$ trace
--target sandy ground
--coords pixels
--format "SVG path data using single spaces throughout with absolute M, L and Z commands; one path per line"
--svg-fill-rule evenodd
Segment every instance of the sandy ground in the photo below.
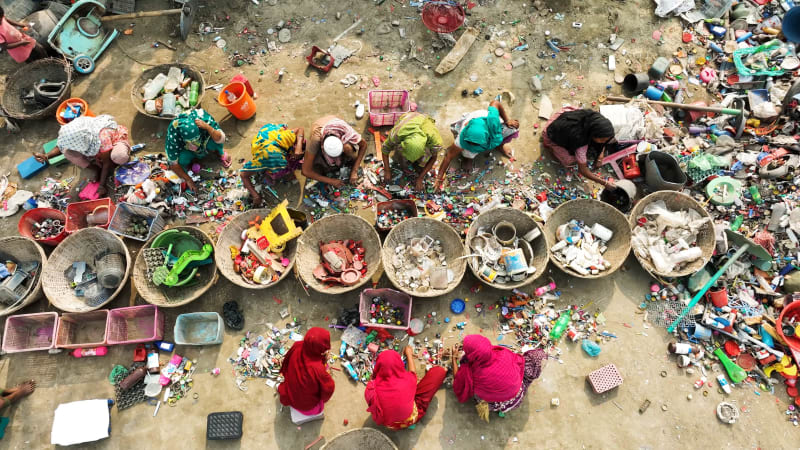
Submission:
M 134 81 L 149 65 L 175 61 L 187 62 L 204 69 L 207 83 L 227 82 L 236 72 L 225 58 L 233 49 L 246 53 L 251 46 L 239 33 L 245 26 L 263 35 L 280 20 L 300 19 L 300 26 L 282 49 L 241 68 L 259 93 L 257 115 L 249 121 L 237 122 L 207 92 L 202 105 L 220 121 L 235 161 L 248 156 L 251 136 L 267 121 L 307 127 L 320 114 L 334 113 L 354 122 L 352 103 L 366 100 L 366 89 L 344 88 L 338 81 L 349 73 L 362 76 L 365 86 L 374 75 L 381 78 L 381 87 L 409 89 L 420 110 L 435 117 L 449 146 L 448 124 L 465 112 L 484 107 L 493 96 L 508 90 L 517 98 L 508 113 L 522 122 L 522 134 L 514 145 L 521 163 L 539 159 L 538 135 L 534 127 L 539 99 L 526 85 L 531 75 L 542 74 L 544 89 L 557 107 L 563 102 L 591 104 L 613 84 L 612 92 L 620 92 L 603 59 L 610 50 L 597 48 L 615 31 L 627 41 L 617 55 L 618 72 L 645 70 L 657 55 L 669 56 L 678 43 L 680 23 L 655 19 L 650 1 L 548 2 L 554 12 L 542 18 L 520 1 L 485 2 L 472 9 L 470 20 L 485 31 L 454 72 L 439 77 L 432 70 L 448 50 L 431 51 L 432 35 L 422 26 L 415 9 L 391 0 L 378 7 L 366 0 L 333 2 L 281 1 L 275 6 L 239 0 L 226 4 L 204 1 L 201 17 L 223 28 L 229 52 L 214 47 L 211 36 L 192 35 L 185 43 L 173 38 L 177 51 L 150 47 L 154 40 L 166 40 L 176 26 L 176 18 L 139 19 L 131 36 L 121 36 L 99 60 L 94 74 L 77 77 L 72 93 L 87 100 L 95 112 L 113 114 L 119 122 L 130 126 L 133 143 L 146 143 L 148 152 L 161 150 L 167 122 L 138 116 L 128 97 Z M 488 424 L 478 421 L 472 404 L 459 404 L 450 390 L 440 389 L 422 423 L 413 430 L 387 433 L 399 448 L 701 448 L 787 448 L 796 446 L 799 432 L 783 419 L 787 398 L 780 384 L 775 396 L 744 384 L 727 397 L 710 388 L 707 396 L 691 387 L 698 375 L 687 375 L 665 354 L 669 335 L 662 329 L 645 326 L 636 309 L 650 283 L 632 255 L 623 271 L 596 281 L 572 280 L 554 269 L 548 270 L 564 293 L 560 304 L 590 304 L 591 312 L 602 312 L 608 320 L 606 330 L 619 336 L 592 360 L 577 345 L 562 343 L 561 361 L 550 361 L 521 409 Z M 177 349 L 198 361 L 194 390 L 200 398 L 183 400 L 174 407 L 164 407 L 154 419 L 151 406 L 139 405 L 123 412 L 112 411 L 112 437 L 87 448 L 175 447 L 301 449 L 321 435 L 327 440 L 342 432 L 359 426 L 376 427 L 365 410 L 362 388 L 335 372 L 336 392 L 326 408 L 326 420 L 299 427 L 292 425 L 270 388 L 255 380 L 241 393 L 233 382 L 227 358 L 235 353 L 241 334 L 227 332 L 222 346 Z M 76 360 L 70 356 L 33 353 L 4 356 L 0 361 L 0 384 L 9 386 L 34 377 L 40 386 L 32 396 L 2 412 L 12 418 L 1 448 L 46 448 L 54 410 L 59 403 L 114 396 L 106 377 L 113 364 L 129 364 L 134 347 L 113 347 L 107 357 Z M 245 308 L 246 328 L 260 333 L 268 323 L 282 324 L 273 295 L 291 305 L 295 314 L 310 325 L 326 326 L 325 319 L 356 303 L 356 295 L 308 297 L 291 278 L 263 293 L 238 289 L 223 278 L 207 295 L 189 305 L 167 311 L 166 339 L 172 339 L 172 325 L 177 314 L 195 311 L 219 311 L 226 300 L 238 299 Z M 0 138 L 0 163 L 5 173 L 58 133 L 55 120 L 24 123 L 20 134 Z M 324 47 L 358 17 L 363 18 L 364 35 L 349 33 L 339 43 L 361 51 L 327 76 L 307 69 L 303 57 L 313 43 Z M 449 296 L 415 301 L 415 317 L 435 311 L 446 317 L 449 300 L 457 296 L 474 302 L 494 303 L 503 293 L 488 287 L 473 295 L 468 289 L 479 282 L 468 272 L 459 288 Z M 245 433 L 241 441 L 223 443 L 205 442 L 205 416 L 213 411 L 243 411 Z M 608 395 L 595 395 L 584 379 L 589 372 L 608 363 L 616 364 L 625 380 L 622 386 Z M 531 50 L 511 56 L 524 56 L 528 64 L 509 72 L 504 67 L 510 60 L 486 62 L 500 39 L 510 43 L 517 36 L 525 36 Z M 721 425 L 713 411 L 723 399 L 735 402 L 744 411 L 739 424 Z M 575 46 L 555 59 L 536 57 L 546 49 L 542 37 L 545 30 Z M 481 332 L 495 340 L 496 317 L 489 314 L 469 319 L 466 332 Z M 408 37 L 401 39 L 395 27 L 389 35 L 375 35 L 375 28 L 381 20 L 399 20 Z M 426 329 L 424 337 L 440 332 L 448 345 L 461 335 L 443 324 Z M 416 41 L 423 63 L 405 59 L 410 38 Z M 17 217 L 0 221 L 3 236 L 16 234 Z M 19 312 L 26 313 L 54 310 L 44 299 Z M 165 8 L 165 1 L 139 0 L 138 10 Z M 58 177 L 79 174 L 74 168 L 55 168 L 45 174 Z M 482 36 L 492 26 L 509 34 L 489 41 Z M 106 306 L 110 308 L 128 306 L 127 293 Z M 2 54 L 0 74 L 17 68 Z M 296 183 L 281 188 L 290 199 L 297 199 Z M 478 97 L 461 98 L 462 89 L 486 91 Z M 37 190 L 43 175 L 19 184 Z M 664 46 L 652 39 L 653 30 L 663 30 Z M 637 412 L 645 398 L 653 403 L 644 414 Z M 223 369 L 217 378 L 208 373 L 215 366 Z M 281 83 L 276 82 L 281 67 L 287 72 Z M 360 130 L 368 127 L 366 118 L 356 124 Z M 558 397 L 561 406 L 550 407 L 551 399 Z M 559 82 L 552 78 L 563 72 L 568 76 Z M 259 50 L 263 45 L 263 37 L 253 40 Z M 572 28 L 572 22 L 583 22 L 582 29 Z M 555 11 L 565 15 L 561 21 L 554 18 Z M 390 285 L 384 276 L 379 286 Z M 116 22 L 121 30 L 129 23 Z

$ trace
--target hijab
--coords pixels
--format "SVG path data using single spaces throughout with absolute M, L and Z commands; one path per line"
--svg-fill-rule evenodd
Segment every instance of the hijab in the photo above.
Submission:
M 330 332 L 320 327 L 312 327 L 307 332 L 303 341 L 295 342 L 284 358 L 280 372 L 284 378 L 278 389 L 281 403 L 302 411 L 308 411 L 319 405 L 320 402 L 327 402 L 332 396 L 335 386 L 333 379 L 325 368 L 325 354 L 330 348 Z
M 556 144 L 566 149 L 570 154 L 574 155 L 576 150 L 581 147 L 588 146 L 587 156 L 590 160 L 596 158 L 604 148 L 606 144 L 594 142 L 593 138 L 613 138 L 615 133 L 612 123 L 608 119 L 598 112 L 587 109 L 568 111 L 562 114 L 548 126 L 547 131 L 548 137 Z
M 441 138 L 435 126 L 435 122 L 429 116 L 414 112 L 409 112 L 400 117 L 400 122 L 393 129 L 390 137 L 396 137 L 400 142 L 400 152 L 407 161 L 414 163 L 424 156 L 429 146 L 441 145 Z
M 374 421 L 379 424 L 387 426 L 408 419 L 413 412 L 417 381 L 415 374 L 407 371 L 399 353 L 393 350 L 384 350 L 378 356 L 373 372 L 373 378 L 366 386 L 365 397 L 369 406 L 367 411 L 371 413 Z
M 499 402 L 506 401 L 514 397 L 522 385 L 523 378 L 524 360 L 522 356 L 504 347 L 491 345 L 490 341 L 484 336 L 475 334 L 466 336 L 463 343 L 464 355 L 454 381 L 453 387 L 458 400 L 462 403 L 475 396 L 488 402 Z
M 476 117 L 469 120 L 459 133 L 459 143 L 462 148 L 473 153 L 480 153 L 491 150 L 499 146 L 503 142 L 502 125 L 498 109 L 490 105 L 488 113 L 485 117 Z
M 57 140 L 57 146 L 63 150 L 69 150 L 77 152 L 87 157 L 93 157 L 97 155 L 100 150 L 101 145 L 100 132 L 105 128 L 115 129 L 119 126 L 110 115 L 101 115 L 96 117 L 82 116 L 76 118 L 60 128 Z

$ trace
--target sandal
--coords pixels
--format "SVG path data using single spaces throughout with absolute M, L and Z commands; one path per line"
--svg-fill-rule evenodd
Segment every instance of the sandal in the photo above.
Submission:
M 225 324 L 230 328 L 234 330 L 242 330 L 244 326 L 244 321 L 243 312 L 236 301 L 228 301 L 223 306 L 223 316 Z
M 232 159 L 229 154 L 226 151 L 221 157 L 222 164 L 224 168 L 229 168 L 232 164 Z

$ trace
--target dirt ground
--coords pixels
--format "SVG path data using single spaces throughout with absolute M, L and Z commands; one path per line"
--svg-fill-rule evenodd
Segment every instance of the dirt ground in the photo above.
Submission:
M 203 2 L 199 20 L 213 22 L 229 45 L 225 52 L 215 46 L 212 37 L 192 34 L 186 42 L 168 36 L 176 29 L 177 18 L 137 19 L 132 36 L 123 35 L 101 56 L 94 74 L 77 77 L 72 93 L 87 100 L 94 112 L 114 114 L 118 122 L 129 126 L 133 143 L 147 143 L 147 151 L 161 151 L 167 123 L 137 114 L 129 97 L 134 80 L 151 65 L 179 60 L 204 69 L 207 84 L 224 83 L 241 70 L 259 93 L 256 118 L 240 123 L 214 101 L 215 91 L 207 91 L 202 105 L 219 121 L 228 138 L 226 147 L 237 159 L 248 157 L 250 140 L 260 126 L 269 122 L 308 127 L 319 115 L 332 113 L 355 123 L 353 102 L 364 102 L 373 76 L 380 77 L 381 88 L 409 89 L 420 110 L 434 116 L 449 146 L 448 124 L 469 111 L 483 107 L 496 95 L 509 90 L 516 98 L 508 113 L 522 123 L 521 137 L 513 144 L 520 163 L 539 159 L 538 98 L 528 87 L 530 77 L 538 74 L 556 109 L 563 103 L 590 104 L 603 94 L 620 91 L 604 59 L 611 51 L 597 46 L 615 32 L 627 41 L 616 53 L 618 74 L 646 69 L 658 55 L 669 56 L 677 45 L 682 25 L 674 20 L 659 20 L 652 15 L 653 3 L 647 0 L 544 3 L 553 10 L 544 17 L 522 1 L 482 1 L 470 12 L 469 23 L 481 27 L 482 35 L 458 67 L 442 77 L 432 71 L 448 50 L 432 51 L 433 35 L 423 27 L 416 9 L 394 0 L 378 5 L 366 0 L 328 2 L 279 0 L 275 6 L 238 0 L 227 2 Z M 707 396 L 692 387 L 699 374 L 687 375 L 665 352 L 670 338 L 664 330 L 645 325 L 637 308 L 649 286 L 648 277 L 631 255 L 622 272 L 594 281 L 570 279 L 555 269 L 547 269 L 564 292 L 559 305 L 591 303 L 590 312 L 602 312 L 608 320 L 605 329 L 619 337 L 604 345 L 598 358 L 589 358 L 578 345 L 562 342 L 560 361 L 550 360 L 521 408 L 501 419 L 494 415 L 489 425 L 478 420 L 472 404 L 459 404 L 451 390 L 440 389 L 423 421 L 413 430 L 386 433 L 401 448 L 702 448 L 796 448 L 800 433 L 783 417 L 788 400 L 781 383 L 773 396 L 752 385 L 737 386 L 729 396 L 710 388 Z M 325 410 L 326 420 L 294 427 L 271 389 L 254 379 L 245 393 L 236 389 L 227 359 L 236 352 L 241 334 L 228 331 L 221 346 L 178 349 L 178 353 L 198 360 L 194 391 L 200 398 L 182 400 L 174 407 L 163 407 L 154 418 L 152 406 L 140 405 L 121 412 L 113 409 L 111 438 L 84 448 L 176 447 L 301 449 L 321 435 L 327 440 L 354 427 L 374 427 L 363 400 L 363 386 L 354 384 L 340 372 L 333 373 L 338 388 Z M 36 393 L 1 413 L 12 418 L 1 448 L 48 448 L 53 412 L 59 403 L 114 396 L 107 376 L 113 364 L 130 364 L 133 346 L 112 347 L 107 357 L 79 359 L 63 354 L 24 353 L 0 358 L 0 385 L 9 386 L 33 377 L 38 382 Z M 245 307 L 246 329 L 261 333 L 269 323 L 282 324 L 273 295 L 292 306 L 294 314 L 310 326 L 326 326 L 325 317 L 336 317 L 341 306 L 353 306 L 357 295 L 306 295 L 292 278 L 262 293 L 243 290 L 222 279 L 206 296 L 186 306 L 167 311 L 166 339 L 172 339 L 172 325 L 178 313 L 221 310 L 222 303 L 235 298 Z M 18 182 L 14 166 L 57 135 L 55 120 L 23 123 L 21 133 L 0 138 L 0 165 Z M 311 45 L 325 46 L 359 17 L 364 21 L 338 42 L 359 52 L 327 75 L 307 69 L 304 57 Z M 415 317 L 436 311 L 440 317 L 449 316 L 449 301 L 456 297 L 492 304 L 504 293 L 487 287 L 475 295 L 468 289 L 479 282 L 468 272 L 458 289 L 445 297 L 414 300 Z M 265 48 L 264 35 L 280 21 L 298 21 L 290 42 L 276 52 L 256 57 L 254 64 L 233 69 L 227 58 L 231 52 Z M 206 415 L 214 411 L 243 411 L 244 435 L 240 442 L 205 441 Z M 608 363 L 617 364 L 625 383 L 608 395 L 595 395 L 585 380 L 587 373 Z M 722 400 L 734 401 L 744 412 L 736 425 L 724 425 L 715 418 L 715 406 Z M 469 319 L 465 333 L 481 332 L 495 341 L 497 318 L 489 314 Z M 511 49 L 518 36 L 524 36 L 531 49 L 502 60 L 491 54 L 503 39 Z M 536 56 L 547 49 L 543 37 L 546 30 L 572 47 L 555 58 Z M 448 346 L 462 334 L 443 324 L 427 328 L 423 337 L 441 333 Z M 374 33 L 379 22 L 397 20 L 407 35 L 402 39 L 396 26 L 387 36 Z M 139 0 L 136 10 L 154 10 L 169 7 L 163 0 Z M 1 235 L 15 235 L 18 216 L 0 221 Z M 44 299 L 19 312 L 26 313 L 55 310 Z M 75 169 L 61 167 L 44 173 L 57 178 L 80 174 Z M 412 38 L 420 49 L 420 62 L 405 57 Z M 351 72 L 363 80 L 347 89 L 338 81 Z M 7 74 L 17 66 L 0 53 L 0 73 Z M 295 201 L 298 191 L 297 183 L 282 186 L 280 192 Z M 171 39 L 177 50 L 151 48 L 154 41 Z M 19 184 L 37 191 L 44 174 Z M 106 306 L 112 308 L 129 305 L 127 293 Z M 504 66 L 520 56 L 528 63 L 509 71 Z M 462 98 L 461 91 L 481 87 L 484 94 Z M 250 42 L 241 32 L 245 27 L 260 34 Z M 491 28 L 507 35 L 485 40 Z M 652 38 L 655 30 L 663 31 L 663 46 Z M 649 398 L 651 407 L 641 415 L 638 409 Z M 357 122 L 357 128 L 367 130 L 367 118 Z M 216 378 L 209 373 L 216 366 L 223 370 Z M 561 399 L 558 407 L 550 406 L 552 397 Z M 115 22 L 121 31 L 129 22 Z M 385 276 L 379 286 L 390 286 Z M 276 73 L 286 71 L 280 83 Z

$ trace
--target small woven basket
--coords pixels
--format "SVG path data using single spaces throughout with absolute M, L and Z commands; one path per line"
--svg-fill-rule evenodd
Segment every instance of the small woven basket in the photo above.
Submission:
M 0 238 L 0 258 L 3 261 L 10 259 L 18 261 L 28 261 L 35 260 L 39 263 L 39 267 L 36 272 L 33 282 L 34 284 L 27 294 L 14 305 L 7 306 L 0 310 L 0 316 L 5 316 L 14 312 L 32 303 L 40 297 L 42 293 L 42 276 L 43 266 L 47 258 L 43 249 L 40 245 L 33 240 L 25 237 L 12 236 L 10 237 Z
M 5 84 L 5 90 L 2 97 L 2 106 L 11 118 L 21 120 L 34 120 L 52 117 L 60 104 L 69 97 L 71 91 L 72 67 L 65 59 L 45 58 L 21 66 L 12 74 L 7 77 Z M 31 89 L 33 81 L 43 79 L 52 82 L 66 82 L 66 87 L 54 102 L 42 109 L 38 109 L 23 104 L 21 99 L 23 91 Z
M 167 74 L 171 67 L 177 67 L 181 69 L 186 76 L 199 83 L 199 94 L 196 108 L 200 106 L 205 90 L 205 82 L 201 72 L 192 66 L 185 64 L 173 63 L 159 65 L 151 68 L 143 72 L 134 84 L 131 90 L 131 101 L 139 113 L 152 118 L 162 120 L 172 120 L 176 117 L 162 116 L 155 114 L 150 114 L 145 111 L 143 97 L 141 91 L 147 81 L 155 77 L 160 73 Z

